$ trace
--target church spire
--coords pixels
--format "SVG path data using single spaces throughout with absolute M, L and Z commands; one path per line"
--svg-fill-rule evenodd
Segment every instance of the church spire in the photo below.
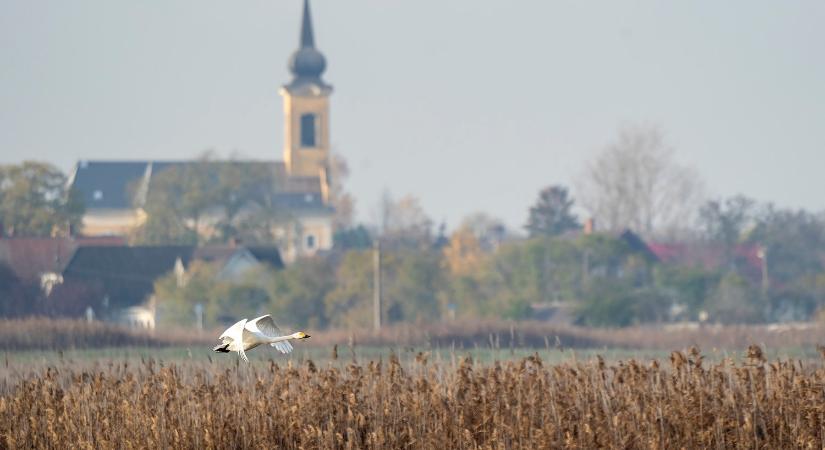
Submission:
M 300 48 L 315 48 L 314 39 L 311 18 L 309 0 L 304 0 L 303 16 L 300 39 Z
M 304 0 L 302 17 L 300 21 L 300 30 L 298 47 L 291 56 L 289 64 L 292 80 L 279 91 L 284 98 L 284 165 L 288 175 L 298 177 L 311 177 L 324 182 L 329 165 L 330 143 L 329 118 L 329 98 L 333 88 L 321 78 L 327 65 L 323 55 L 315 46 L 314 33 L 309 0 Z M 323 183 L 320 192 L 325 192 Z
M 326 67 L 326 61 L 322 53 L 315 48 L 315 44 L 310 9 L 309 0 L 304 0 L 303 16 L 301 26 L 299 47 L 290 58 L 289 67 L 294 79 L 284 87 L 293 93 L 312 92 L 329 92 L 332 88 L 322 80 L 321 76 Z

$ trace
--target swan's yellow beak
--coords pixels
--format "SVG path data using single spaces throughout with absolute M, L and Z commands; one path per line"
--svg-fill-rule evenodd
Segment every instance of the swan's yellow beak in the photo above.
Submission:
M 297 338 L 300 339 L 306 339 L 311 337 L 311 336 L 303 332 L 298 332 L 297 334 Z

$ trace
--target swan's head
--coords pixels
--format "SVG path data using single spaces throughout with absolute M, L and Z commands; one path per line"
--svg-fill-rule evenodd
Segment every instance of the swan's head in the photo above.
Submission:
M 295 339 L 306 339 L 311 337 L 311 336 L 303 332 L 301 332 L 299 331 L 294 334 Z

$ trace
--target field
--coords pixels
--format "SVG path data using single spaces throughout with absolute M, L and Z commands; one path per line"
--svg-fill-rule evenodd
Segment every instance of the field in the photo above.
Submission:
M 17 354 L 6 355 L 0 392 L 0 439 L 3 447 L 80 448 L 592 448 L 821 448 L 825 443 L 825 373 L 819 364 L 786 360 L 767 363 L 760 348 L 753 345 L 738 363 L 729 358 L 709 364 L 696 349 L 672 353 L 668 359 L 642 362 L 635 359 L 608 361 L 598 357 L 549 364 L 537 354 L 484 364 L 453 352 L 437 358 L 427 352 L 389 353 L 378 360 L 353 363 L 342 355 L 328 355 L 323 363 L 297 359 L 281 360 L 260 355 L 251 365 L 237 364 L 237 358 L 210 359 L 200 356 L 181 356 L 168 363 L 143 356 L 118 358 L 65 356 L 29 370 Z
M 313 345 L 296 344 L 296 351 L 287 357 L 265 348 L 252 351 L 250 365 L 239 363 L 237 356 L 213 354 L 205 343 L 177 341 L 164 336 L 130 336 L 132 346 L 116 347 L 118 340 L 102 339 L 107 348 L 83 348 L 77 345 L 48 350 L 4 351 L 0 367 L 0 448 L 438 448 L 825 448 L 825 371 L 819 351 L 805 340 L 816 339 L 818 331 L 784 336 L 784 341 L 758 330 L 728 331 L 724 336 L 758 336 L 771 344 L 784 343 L 784 348 L 759 345 L 707 349 L 703 354 L 696 346 L 671 352 L 657 347 L 567 348 L 553 340 L 537 349 L 509 344 L 506 328 L 476 331 L 489 345 L 451 338 L 448 346 L 436 329 L 427 330 L 425 342 L 402 330 L 395 337 L 319 334 Z M 640 331 L 624 330 L 625 335 L 636 336 Z M 382 339 L 400 343 L 389 347 Z

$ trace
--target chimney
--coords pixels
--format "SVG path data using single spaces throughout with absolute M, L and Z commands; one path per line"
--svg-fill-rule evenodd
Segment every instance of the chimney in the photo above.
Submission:
M 585 235 L 590 235 L 594 233 L 595 229 L 595 220 L 593 217 L 589 217 L 591 218 L 586 219 L 583 230 Z

